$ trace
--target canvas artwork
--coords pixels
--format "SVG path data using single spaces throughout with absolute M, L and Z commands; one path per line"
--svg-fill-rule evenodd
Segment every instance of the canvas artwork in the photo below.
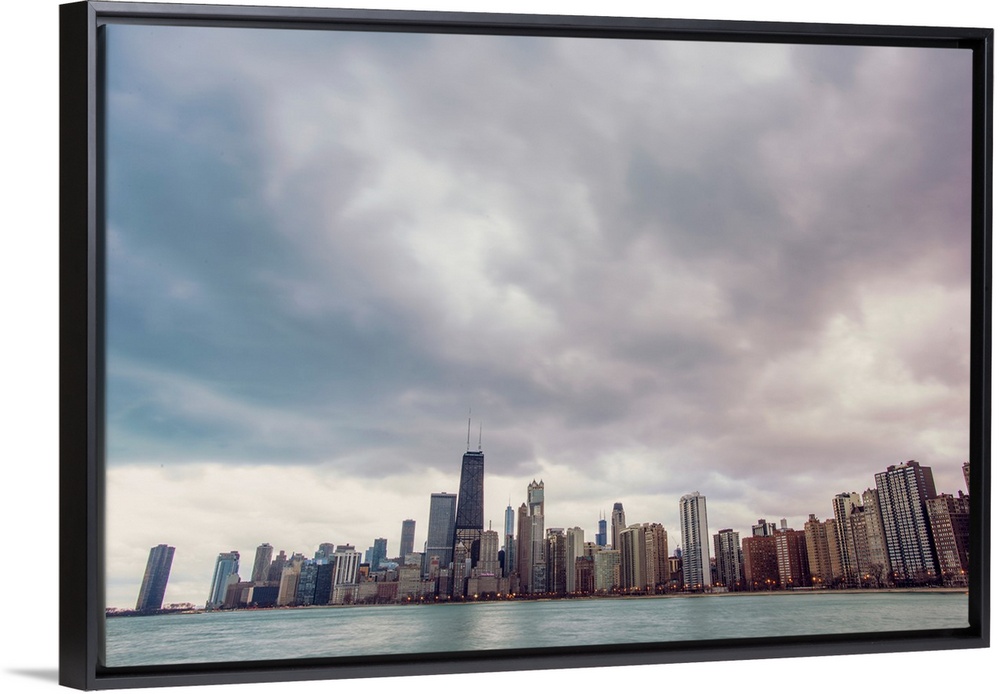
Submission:
M 885 45 L 635 39 L 615 37 L 110 23 L 102 28 L 103 198 L 103 666 L 115 667 L 557 648 L 608 649 L 637 644 L 963 629 L 969 626 L 970 468 L 973 162 L 972 51 Z

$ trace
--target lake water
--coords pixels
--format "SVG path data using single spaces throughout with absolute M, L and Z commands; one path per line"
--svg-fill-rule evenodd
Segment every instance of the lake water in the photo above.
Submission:
M 106 666 L 119 666 L 439 652 L 761 637 L 958 628 L 968 627 L 968 597 L 965 593 L 930 592 L 846 592 L 743 594 L 635 599 L 585 599 L 542 601 L 510 601 L 455 604 L 260 610 L 111 618 L 106 621 Z

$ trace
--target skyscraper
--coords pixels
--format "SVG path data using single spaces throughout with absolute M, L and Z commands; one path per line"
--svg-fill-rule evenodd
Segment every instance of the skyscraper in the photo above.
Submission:
M 217 558 L 212 580 L 209 597 L 206 603 L 206 609 L 217 609 L 224 604 L 227 590 L 230 584 L 238 582 L 239 558 L 239 551 L 235 551 L 220 553 Z
M 739 533 L 730 528 L 719 530 L 713 538 L 718 576 L 718 581 L 730 591 L 739 590 L 742 584 L 742 570 L 740 558 L 740 544 Z
M 483 531 L 480 540 L 480 560 L 478 568 L 479 574 L 498 576 L 500 575 L 500 568 L 498 560 L 499 546 L 499 534 L 491 529 Z
M 876 474 L 876 486 L 886 540 L 890 569 L 894 583 L 923 583 L 935 578 L 937 574 L 935 557 L 929 521 L 925 506 L 926 500 L 936 496 L 931 468 L 922 467 L 917 461 L 911 461 L 887 467 L 885 472 Z
M 174 554 L 175 548 L 162 544 L 151 548 L 149 554 L 135 610 L 142 612 L 149 612 L 161 609 Z
M 611 545 L 613 549 L 620 549 L 620 543 L 619 536 L 621 532 L 625 530 L 626 526 L 625 515 L 622 502 L 614 502 L 611 520 L 612 530 Z
M 546 591 L 558 595 L 566 594 L 567 559 L 566 544 L 566 538 L 562 528 L 549 528 L 546 535 Z
M 685 590 L 700 591 L 710 587 L 711 581 L 710 546 L 709 541 L 706 498 L 697 491 L 683 496 L 680 501 L 680 518 L 683 553 L 683 562 L 682 567 Z
M 516 564 L 515 519 L 515 511 L 509 504 L 505 509 L 504 553 L 504 564 L 502 568 L 502 572 L 504 576 L 509 576 L 514 572 Z
M 370 564 L 372 572 L 380 569 L 382 564 L 387 560 L 387 538 L 375 538 L 373 544 Z
M 540 480 L 536 482 L 532 480 L 527 489 L 528 499 L 528 509 L 531 527 L 531 543 L 530 572 L 528 578 L 528 592 L 538 593 L 546 591 L 546 541 L 544 525 L 544 482 Z
M 402 522 L 399 556 L 400 560 L 404 562 L 407 555 L 413 552 L 415 533 L 415 520 L 407 519 Z
M 959 491 L 957 498 L 949 494 L 943 494 L 927 500 L 926 504 L 934 545 L 943 583 L 948 586 L 968 586 L 968 564 L 970 529 L 970 497 Z
M 467 548 L 473 568 L 479 562 L 480 540 L 484 525 L 484 455 L 482 451 L 469 450 L 463 456 L 452 547 L 456 546 L 460 541 Z
M 516 592 L 530 592 L 532 545 L 531 540 L 532 527 L 530 513 L 526 503 L 522 503 L 517 511 L 517 530 L 515 570 L 517 577 Z
M 431 493 L 428 526 L 428 533 L 424 566 L 425 576 L 429 571 L 431 557 L 438 557 L 440 566 L 445 569 L 451 562 L 453 555 L 453 544 L 455 523 L 456 495 L 452 493 Z
M 647 578 L 646 553 L 645 541 L 646 537 L 643 527 L 639 524 L 633 524 L 622 531 L 619 536 L 619 544 L 621 556 L 622 587 L 625 592 L 645 591 L 648 584 Z
M 843 577 L 848 585 L 857 585 L 859 575 L 858 558 L 855 549 L 855 541 L 850 518 L 853 508 L 862 506 L 860 496 L 854 492 L 841 492 L 832 499 L 837 542 L 837 552 L 843 573 Z
M 607 545 L 607 521 L 603 518 L 603 511 L 598 523 L 598 532 L 595 538 L 596 543 L 599 547 L 603 547 Z
M 566 530 L 566 562 L 567 566 L 566 579 L 566 593 L 572 593 L 577 592 L 578 588 L 576 584 L 576 559 L 584 556 L 584 532 L 582 528 L 578 527 L 573 527 Z
M 273 547 L 268 543 L 263 543 L 257 547 L 250 580 L 255 583 L 261 583 L 267 581 L 273 554 Z

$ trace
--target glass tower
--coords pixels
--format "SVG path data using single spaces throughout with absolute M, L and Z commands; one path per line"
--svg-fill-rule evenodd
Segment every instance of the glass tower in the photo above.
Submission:
M 161 609 L 174 554 L 175 548 L 162 544 L 150 549 L 149 555 L 136 606 L 136 611 L 147 612 Z

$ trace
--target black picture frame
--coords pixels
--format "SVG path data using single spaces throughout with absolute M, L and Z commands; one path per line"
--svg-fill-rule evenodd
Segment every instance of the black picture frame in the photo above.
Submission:
M 196 665 L 105 668 L 99 664 L 103 604 L 101 600 L 102 370 L 103 348 L 100 297 L 103 290 L 101 156 L 103 132 L 99 104 L 101 59 L 99 28 L 105 23 L 212 24 L 236 26 L 284 26 L 484 33 L 524 33 L 541 36 L 584 35 L 658 39 L 923 46 L 973 51 L 973 288 L 970 488 L 989 490 L 991 250 L 992 184 L 992 29 L 680 20 L 364 10 L 341 10 L 96 2 L 79 2 L 60 6 L 60 639 L 60 684 L 80 689 L 97 689 L 372 677 L 375 664 L 380 675 L 414 675 L 628 665 L 805 656 L 976 648 L 989 646 L 989 563 L 990 507 L 988 493 L 973 507 L 969 586 L 970 628 L 937 632 L 909 632 L 619 646 L 604 649 L 556 648 L 542 652 L 476 653 L 342 659 L 268 661 Z

